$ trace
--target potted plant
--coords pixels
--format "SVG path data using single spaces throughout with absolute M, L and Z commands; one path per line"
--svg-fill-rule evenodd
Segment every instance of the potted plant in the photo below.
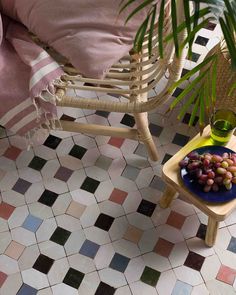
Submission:
M 181 119 L 190 107 L 193 107 L 188 125 L 192 125 L 197 114 L 199 115 L 199 122 L 200 130 L 202 131 L 211 112 L 218 106 L 226 106 L 231 108 L 236 106 L 236 0 L 158 0 L 160 1 L 147 0 L 121 0 L 121 6 L 120 13 L 131 5 L 136 5 L 126 20 L 127 21 L 144 8 L 150 7 L 149 13 L 137 32 L 134 44 L 134 50 L 138 52 L 141 50 L 143 42 L 148 39 L 148 45 L 149 55 L 153 54 L 151 44 L 153 35 L 157 33 L 158 43 L 158 47 L 160 58 L 164 57 L 163 44 L 172 40 L 174 43 L 176 57 L 180 55 L 181 50 L 188 48 L 188 55 L 191 59 L 192 51 L 192 47 L 196 34 L 210 22 L 213 20 L 219 23 L 223 34 L 223 40 L 209 52 L 204 61 L 197 65 L 172 86 L 170 92 L 177 87 L 190 78 L 192 78 L 191 82 L 185 88 L 181 94 L 171 103 L 169 109 L 171 110 L 175 107 L 182 101 L 184 101 L 177 119 Z M 165 5 L 170 1 L 172 32 L 167 36 L 163 34 L 164 23 Z M 178 24 L 178 4 L 183 1 L 184 13 L 184 22 Z M 179 44 L 178 36 L 184 29 L 187 33 L 183 43 Z M 158 21 L 158 30 L 153 29 Z M 159 15 L 157 17 L 157 11 L 159 11 Z

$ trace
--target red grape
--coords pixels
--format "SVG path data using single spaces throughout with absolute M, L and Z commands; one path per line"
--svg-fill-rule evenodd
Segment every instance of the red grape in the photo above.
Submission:
M 205 158 L 203 161 L 203 165 L 206 167 L 210 165 L 210 160 Z
M 188 160 L 181 160 L 179 163 L 180 168 L 183 168 L 187 166 L 188 164 Z
M 215 192 L 219 191 L 219 185 L 216 183 L 215 182 L 212 186 L 212 190 Z
M 207 178 L 214 179 L 215 177 L 215 173 L 213 171 L 209 171 L 211 172 L 208 172 L 207 176 L 209 177 Z
M 187 156 L 190 160 L 198 160 L 199 158 L 199 154 L 198 153 L 193 151 L 194 152 L 190 152 Z
M 206 183 L 208 183 L 206 184 L 210 186 L 213 185 L 214 181 L 213 179 L 212 179 L 208 179 Z
M 209 185 L 205 185 L 203 189 L 205 193 L 206 192 L 209 192 L 210 191 L 212 187 Z

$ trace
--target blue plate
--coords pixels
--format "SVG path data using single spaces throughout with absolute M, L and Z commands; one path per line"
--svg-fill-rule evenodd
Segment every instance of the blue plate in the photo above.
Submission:
M 203 187 L 191 178 L 185 168 L 182 168 L 180 171 L 181 176 L 183 180 L 184 184 L 191 192 L 195 194 L 202 199 L 208 202 L 212 202 L 216 203 L 225 202 L 234 199 L 236 196 L 236 185 L 233 185 L 231 190 L 227 190 L 222 186 L 218 192 L 215 192 L 211 191 L 207 193 L 203 191 Z M 194 150 L 200 154 L 208 153 L 214 154 L 221 155 L 225 152 L 230 153 L 234 153 L 235 155 L 235 152 L 225 147 L 221 146 L 203 146 L 205 147 L 198 148 Z

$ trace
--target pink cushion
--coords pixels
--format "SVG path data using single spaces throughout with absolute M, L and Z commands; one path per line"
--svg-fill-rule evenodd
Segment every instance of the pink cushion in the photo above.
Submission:
M 130 10 L 118 15 L 120 0 L 29 0 L 1 0 L 3 9 L 7 14 L 18 19 L 43 41 L 47 43 L 70 60 L 70 61 L 83 75 L 88 77 L 99 78 L 103 77 L 106 71 L 132 48 L 133 40 L 137 29 L 146 16 L 147 10 L 140 13 L 124 26 L 124 22 Z M 137 1 L 135 1 L 135 6 L 137 5 Z

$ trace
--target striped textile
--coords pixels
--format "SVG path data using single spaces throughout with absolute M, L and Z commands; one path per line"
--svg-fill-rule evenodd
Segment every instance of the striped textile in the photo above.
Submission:
M 36 129 L 43 123 L 53 120 L 57 117 L 55 93 L 52 85 L 54 81 L 60 78 L 63 72 L 58 64 L 43 49 L 32 42 L 26 29 L 24 26 L 2 15 L 2 24 L 0 24 L 0 28 L 2 28 L 2 35 L 0 29 L 0 121 L 0 125 L 20 135 L 25 135 L 28 131 Z

